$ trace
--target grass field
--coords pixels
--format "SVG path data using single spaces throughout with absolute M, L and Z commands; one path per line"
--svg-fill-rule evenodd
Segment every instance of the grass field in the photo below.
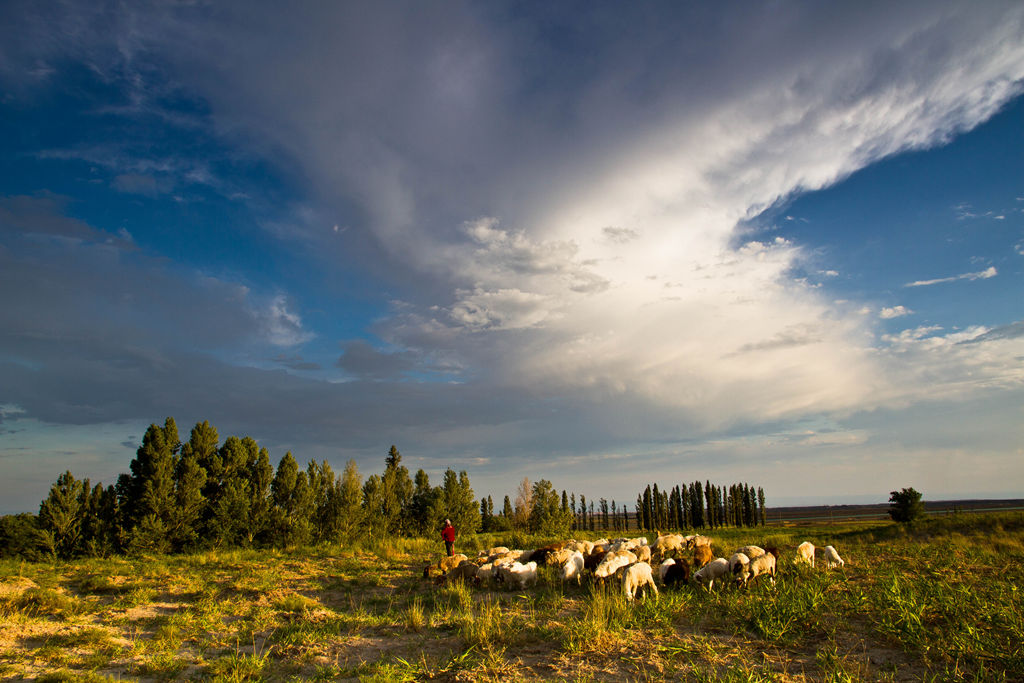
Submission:
M 97 559 L 55 564 L 0 563 L 0 676 L 6 679 L 67 680 L 520 680 L 869 681 L 1024 680 L 1024 513 L 985 513 L 928 519 L 910 530 L 880 521 L 811 528 L 726 529 L 711 534 L 720 555 L 748 542 L 782 547 L 778 585 L 708 591 L 690 585 L 635 604 L 588 584 L 562 587 L 553 570 L 543 571 L 538 586 L 522 591 L 457 585 L 440 587 L 420 578 L 426 559 L 437 559 L 440 543 L 403 539 L 356 551 L 331 547 L 294 552 L 228 551 L 185 556 Z M 836 546 L 846 561 L 845 569 L 828 571 L 793 565 L 794 547 L 803 540 Z M 467 553 L 509 540 L 498 535 L 462 539 L 460 550 Z

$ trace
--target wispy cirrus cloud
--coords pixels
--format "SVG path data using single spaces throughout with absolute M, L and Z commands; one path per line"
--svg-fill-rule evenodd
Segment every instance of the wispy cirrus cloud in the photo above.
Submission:
M 965 273 L 949 277 L 925 280 L 919 280 L 905 284 L 904 287 L 917 287 L 928 286 L 966 280 L 971 281 L 985 279 L 989 279 L 997 276 L 999 271 L 993 266 L 981 271 L 977 272 Z

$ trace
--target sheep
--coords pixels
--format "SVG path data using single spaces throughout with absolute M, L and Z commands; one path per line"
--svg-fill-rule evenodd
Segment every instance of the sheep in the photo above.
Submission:
M 751 560 L 766 553 L 765 549 L 755 545 L 748 545 L 736 550 L 735 552 L 745 554 Z
M 724 576 L 728 573 L 729 565 L 728 561 L 724 558 L 716 558 L 707 564 L 693 575 L 693 579 L 702 584 L 706 584 L 709 591 L 713 588 L 714 580 Z
M 630 550 L 636 555 L 639 562 L 645 562 L 650 563 L 652 556 L 651 548 L 647 545 L 643 545 Z
M 685 538 L 688 549 L 704 546 L 711 547 L 711 540 L 709 537 L 701 535 L 692 535 Z
M 585 557 L 586 557 L 593 553 L 595 544 L 590 541 L 571 541 L 566 547 L 572 551 L 578 551 Z
M 742 552 L 736 552 L 728 559 L 729 567 L 729 573 L 737 577 L 746 571 L 746 569 L 752 559 Z M 739 577 L 736 581 L 740 581 Z
M 714 558 L 713 552 L 709 546 L 702 545 L 694 547 L 693 567 L 701 567 L 707 564 Z
M 668 558 L 663 561 L 659 566 L 659 578 L 663 584 L 664 582 L 666 573 L 669 567 L 675 564 L 676 560 L 672 558 Z
M 653 578 L 651 566 L 646 562 L 638 562 L 629 565 L 624 569 L 622 577 L 622 587 L 627 600 L 632 601 L 635 597 L 637 591 L 644 590 L 646 595 L 646 588 L 649 587 L 657 598 L 658 594 L 658 590 Z
M 678 584 L 684 584 L 688 582 L 690 577 L 690 569 L 689 565 L 685 559 L 680 559 L 667 567 L 662 579 L 663 582 L 666 587 L 671 587 Z
M 574 578 L 579 586 L 582 574 L 584 567 L 584 559 L 581 551 L 574 551 L 569 557 L 562 567 L 562 581 L 568 581 Z
M 552 566 L 563 567 L 573 554 L 579 551 L 572 550 L 567 547 L 548 554 L 545 564 L 548 566 Z
M 660 533 L 653 546 L 653 556 L 659 559 L 665 558 L 673 554 L 681 554 L 683 552 L 685 545 L 684 537 L 679 534 L 670 534 L 660 535 Z
M 816 549 L 814 545 L 808 541 L 804 541 L 797 548 L 796 562 L 805 561 L 813 568 L 815 565 L 815 559 Z
M 636 555 L 629 551 L 621 550 L 620 551 L 607 553 L 602 561 L 595 569 L 594 573 L 596 578 L 600 580 L 605 579 L 613 574 L 622 567 L 637 562 Z
M 460 553 L 452 556 L 445 556 L 435 564 L 428 564 L 424 567 L 422 575 L 425 579 L 430 577 L 432 573 L 436 573 L 445 574 L 459 565 L 462 561 L 470 559 L 465 555 Z
M 825 562 L 826 569 L 830 569 L 836 566 L 844 567 L 845 563 L 833 546 L 829 545 L 823 549 L 823 558 Z
M 536 583 L 537 579 L 537 563 L 533 561 L 523 564 L 515 560 L 512 564 L 506 565 L 499 565 L 496 567 L 497 577 L 500 581 L 512 584 L 518 588 L 523 588 L 527 585 Z
M 596 550 L 585 558 L 585 569 L 596 571 L 597 568 L 608 554 L 606 551 Z
M 739 574 L 738 578 L 738 582 L 744 585 L 762 575 L 767 575 L 772 585 L 775 585 L 775 577 L 777 565 L 777 551 L 772 547 L 766 554 L 751 560 L 746 569 Z
M 476 581 L 479 575 L 479 567 L 472 561 L 467 559 L 441 577 L 441 582 L 446 583 L 456 581 Z
M 491 579 L 495 577 L 495 569 L 496 565 L 492 563 L 486 563 L 479 567 L 476 576 L 476 582 L 478 585 L 489 582 Z

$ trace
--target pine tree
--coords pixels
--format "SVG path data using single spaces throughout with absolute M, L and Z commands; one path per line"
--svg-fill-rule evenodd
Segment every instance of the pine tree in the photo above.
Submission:
M 653 514 L 652 493 L 651 486 L 648 484 L 643 494 L 643 511 L 642 528 L 649 531 L 652 527 L 653 519 L 652 521 Z
M 174 492 L 175 506 L 171 517 L 170 530 L 172 547 L 179 550 L 196 548 L 200 537 L 202 520 L 206 511 L 207 501 L 203 493 L 207 478 L 206 471 L 202 468 L 193 452 L 183 447 L 183 452 L 176 465 L 174 476 Z
M 341 542 L 351 545 L 356 539 L 363 519 L 362 495 L 363 487 L 356 462 L 350 458 L 347 462 L 339 484 L 336 490 L 338 498 L 338 537 Z
M 127 495 L 129 546 L 133 552 L 165 553 L 170 550 L 170 532 L 173 526 L 176 501 L 174 495 L 174 476 L 177 454 L 180 444 L 176 425 L 172 417 L 167 417 L 163 427 L 151 424 L 143 438 L 143 443 L 137 451 L 136 457 L 130 464 L 131 474 L 126 491 Z
M 401 455 L 395 445 L 392 445 L 385 461 L 385 469 L 381 479 L 382 488 L 381 495 L 381 508 L 380 513 L 384 521 L 385 532 L 390 535 L 401 535 L 407 533 L 411 523 L 410 514 L 410 505 L 414 489 L 414 485 L 407 468 L 401 465 Z
M 258 457 L 248 473 L 247 480 L 250 502 L 248 519 L 245 531 L 247 545 L 251 546 L 259 542 L 268 542 L 271 531 L 271 514 L 272 504 L 270 499 L 274 470 L 270 462 L 268 449 L 260 447 Z
M 272 515 L 272 525 L 275 535 L 275 545 L 282 547 L 302 545 L 309 541 L 310 535 L 310 518 L 312 511 L 312 497 L 306 473 L 300 471 L 294 458 L 290 452 L 286 452 L 279 464 L 271 485 Z
M 760 522 L 761 526 L 766 526 L 766 516 L 765 497 L 763 489 L 764 488 L 758 487 L 758 491 L 757 495 L 758 499 L 758 505 L 760 513 Z
M 38 518 L 39 525 L 43 533 L 44 547 L 54 556 L 64 559 L 74 557 L 78 552 L 84 510 L 83 505 L 83 492 L 86 486 L 67 470 L 51 487 L 48 497 L 41 503 Z

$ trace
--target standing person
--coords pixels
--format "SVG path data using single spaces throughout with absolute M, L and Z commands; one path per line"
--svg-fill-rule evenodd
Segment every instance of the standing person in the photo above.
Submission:
M 453 527 L 450 519 L 445 519 L 444 526 L 441 533 L 443 539 L 445 543 L 446 551 L 448 556 L 454 556 L 455 529 Z

